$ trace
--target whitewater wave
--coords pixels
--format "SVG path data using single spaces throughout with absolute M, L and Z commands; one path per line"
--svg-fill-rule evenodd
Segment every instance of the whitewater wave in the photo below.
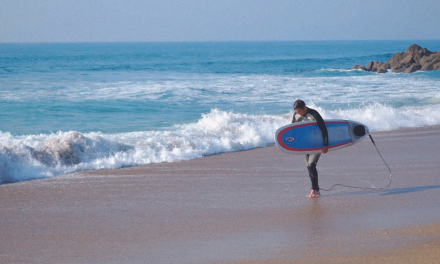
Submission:
M 175 126 L 172 131 L 149 131 L 114 134 L 92 133 L 82 133 L 75 131 L 53 133 L 48 135 L 44 134 L 20 136 L 14 136 L 9 133 L 0 132 L 0 183 L 7 183 L 54 176 L 84 170 L 106 169 L 144 164 L 179 161 L 198 158 L 208 155 L 249 149 L 266 146 L 273 143 L 273 135 L 277 128 L 289 122 L 289 115 L 279 116 L 257 115 L 251 115 L 229 112 L 213 109 L 209 114 L 203 114 L 199 121 L 191 124 Z
M 360 121 L 368 126 L 371 131 L 386 131 L 404 128 L 418 127 L 438 125 L 440 124 L 440 104 L 414 107 L 406 107 L 396 108 L 382 104 L 378 103 L 360 107 L 356 109 L 338 110 L 334 110 L 328 111 L 319 107 L 315 108 L 320 111 L 324 119 L 347 119 Z
M 166 131 L 148 131 L 113 134 L 93 133 L 82 133 L 74 131 L 35 135 L 15 136 L 8 133 L 0 132 L 0 184 L 48 177 L 85 170 L 109 169 L 146 164 L 166 162 L 173 162 L 199 158 L 209 155 L 264 147 L 274 144 L 273 135 L 278 128 L 291 122 L 292 112 L 282 115 L 253 115 L 223 111 L 218 109 L 214 109 L 204 115 L 195 123 L 174 126 L 172 130 Z M 394 108 L 380 104 L 376 104 L 355 109 L 343 110 L 327 110 L 310 105 L 319 111 L 325 119 L 348 119 L 360 121 L 368 126 L 371 131 L 381 131 L 409 127 L 416 127 L 440 124 L 440 105 L 417 107 Z

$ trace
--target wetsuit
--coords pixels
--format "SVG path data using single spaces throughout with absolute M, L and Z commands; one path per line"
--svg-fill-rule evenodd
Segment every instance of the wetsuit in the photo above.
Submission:
M 326 126 L 324 121 L 320 114 L 315 110 L 307 107 L 307 111 L 304 116 L 298 115 L 300 114 L 295 113 L 293 117 L 292 123 L 298 122 L 309 121 L 316 121 L 318 126 L 321 130 L 324 142 L 324 146 L 328 146 L 328 134 Z M 305 161 L 309 172 L 309 176 L 311 180 L 312 186 L 311 188 L 316 191 L 319 191 L 318 176 L 318 172 L 316 166 L 321 154 L 321 153 L 315 154 L 305 154 Z

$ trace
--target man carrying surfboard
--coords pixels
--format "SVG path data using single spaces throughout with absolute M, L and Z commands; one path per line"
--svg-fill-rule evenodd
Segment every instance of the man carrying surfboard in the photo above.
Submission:
M 310 195 L 307 196 L 311 198 L 316 198 L 320 196 L 319 186 L 318 181 L 318 172 L 316 166 L 321 154 L 324 154 L 328 152 L 328 145 L 329 145 L 327 128 L 323 119 L 319 113 L 315 110 L 307 107 L 304 101 L 300 100 L 296 100 L 294 104 L 294 108 L 295 112 L 293 116 L 292 123 L 307 121 L 316 121 L 318 126 L 321 130 L 324 143 L 323 149 L 321 153 L 311 154 L 305 154 L 305 160 L 309 173 L 309 178 L 310 176 L 312 186 Z

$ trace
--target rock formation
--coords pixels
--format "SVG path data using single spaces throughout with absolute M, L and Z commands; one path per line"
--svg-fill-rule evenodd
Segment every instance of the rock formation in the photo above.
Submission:
M 351 69 L 358 69 L 380 73 L 384 73 L 391 69 L 391 71 L 398 73 L 411 73 L 419 70 L 422 71 L 436 70 L 440 70 L 440 52 L 431 52 L 425 48 L 421 48 L 419 45 L 413 44 L 404 52 L 398 53 L 395 54 L 384 63 L 382 62 L 373 61 L 369 62 L 367 66 L 358 65 L 354 65 Z

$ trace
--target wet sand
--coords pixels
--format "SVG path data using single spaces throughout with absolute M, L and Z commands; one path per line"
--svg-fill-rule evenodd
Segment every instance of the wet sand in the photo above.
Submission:
M 389 189 L 364 191 L 337 187 L 316 199 L 305 198 L 310 191 L 310 184 L 302 156 L 288 155 L 274 147 L 217 155 L 184 162 L 156 164 L 112 170 L 84 172 L 48 179 L 0 185 L 0 263 L 355 263 L 436 263 L 440 256 L 440 212 L 438 205 L 440 198 L 440 126 L 372 133 L 378 147 L 393 172 L 393 181 Z M 366 187 L 385 187 L 389 181 L 389 172 L 368 138 L 359 144 L 323 155 L 318 164 L 321 188 L 328 188 L 337 183 Z

